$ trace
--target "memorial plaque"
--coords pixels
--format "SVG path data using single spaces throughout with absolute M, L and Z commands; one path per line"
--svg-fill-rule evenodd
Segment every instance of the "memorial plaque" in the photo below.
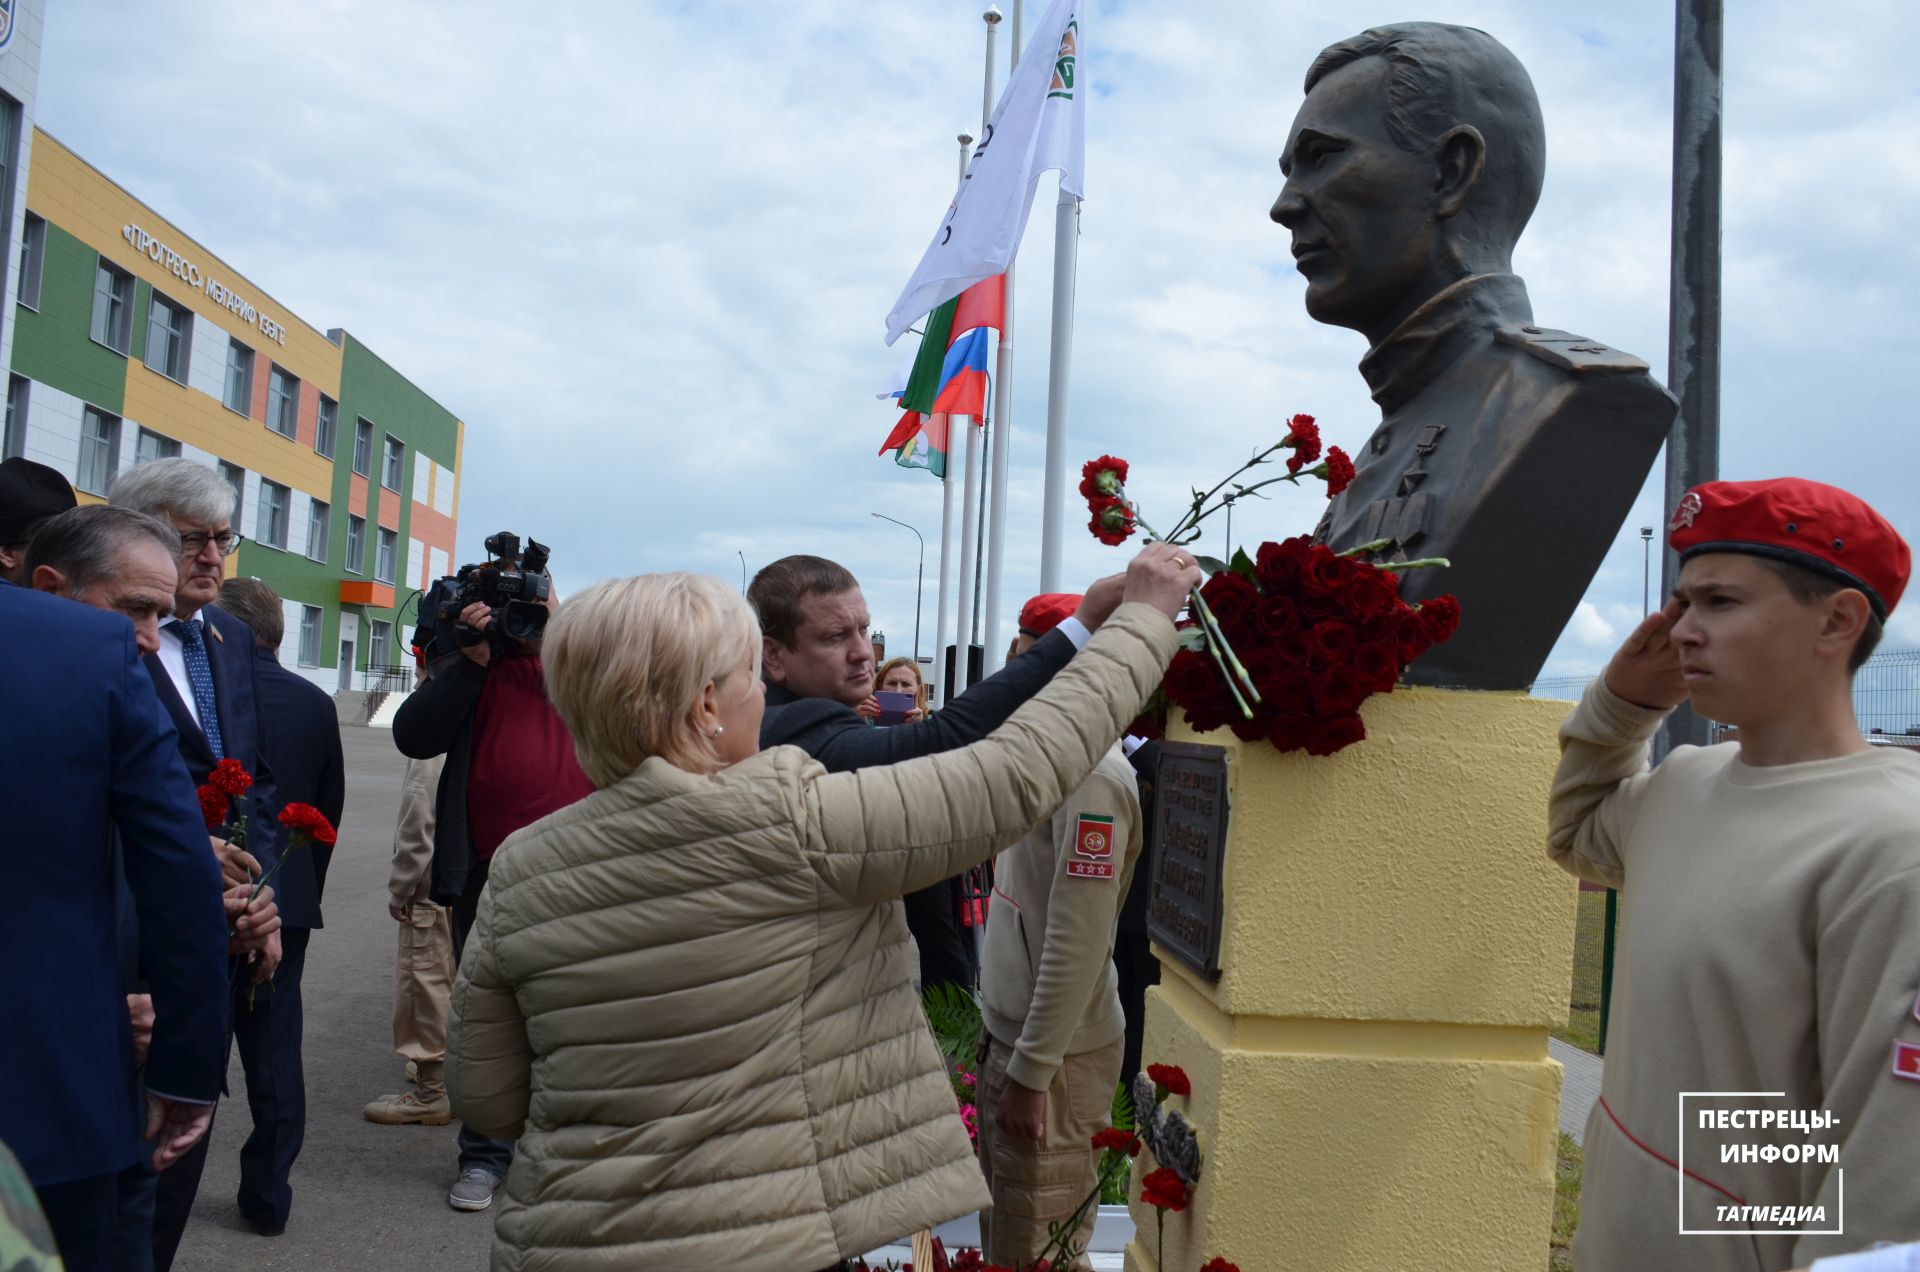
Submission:
M 1226 751 L 1214 746 L 1166 742 L 1162 745 L 1155 786 L 1156 799 L 1148 906 L 1148 930 L 1150 938 L 1208 980 L 1218 980 L 1228 808 Z

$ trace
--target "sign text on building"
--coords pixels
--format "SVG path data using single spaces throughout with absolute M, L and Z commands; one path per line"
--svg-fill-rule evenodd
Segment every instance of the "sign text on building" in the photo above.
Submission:
M 144 255 L 190 287 L 203 292 L 213 303 L 227 309 L 244 323 L 256 327 L 264 337 L 285 347 L 285 329 L 283 325 L 259 313 L 255 306 L 218 281 L 204 275 L 198 265 L 186 259 L 142 228 L 130 223 L 123 227 L 123 236 L 136 251 Z

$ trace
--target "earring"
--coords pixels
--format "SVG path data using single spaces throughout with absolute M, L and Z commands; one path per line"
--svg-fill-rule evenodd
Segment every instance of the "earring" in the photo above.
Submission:
M 718 737 L 724 733 L 724 725 L 716 724 L 709 737 Z

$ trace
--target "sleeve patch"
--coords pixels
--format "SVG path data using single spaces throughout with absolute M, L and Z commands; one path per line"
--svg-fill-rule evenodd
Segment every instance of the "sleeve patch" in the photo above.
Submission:
M 1115 868 L 1111 861 L 1087 861 L 1076 859 L 1071 859 L 1067 862 L 1066 871 L 1068 878 L 1097 879 L 1113 879 Z
M 1110 862 L 1112 857 L 1115 819 L 1112 815 L 1092 814 L 1081 814 L 1078 818 L 1075 834 L 1074 851 L 1076 857 Z
M 1896 1041 L 1894 1048 L 1893 1063 L 1893 1077 L 1914 1081 L 1920 1081 L 1920 1044 L 1901 1041 Z

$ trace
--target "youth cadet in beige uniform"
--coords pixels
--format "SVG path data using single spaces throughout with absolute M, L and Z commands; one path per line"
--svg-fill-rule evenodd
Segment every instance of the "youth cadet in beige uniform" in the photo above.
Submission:
M 1909 579 L 1909 549 L 1892 527 L 1856 497 L 1816 482 L 1785 480 L 1700 485 L 1680 501 L 1669 536 L 1683 563 L 1673 600 L 1634 631 L 1564 725 L 1550 808 L 1549 853 L 1574 875 L 1621 889 L 1621 925 L 1603 1095 L 1587 1122 L 1584 1194 L 1573 1256 L 1579 1272 L 1777 1272 L 1883 1241 L 1920 1236 L 1920 757 L 1900 749 L 1869 747 L 1853 718 L 1851 682 Z M 1737 742 L 1679 748 L 1648 773 L 1647 744 L 1670 709 L 1689 698 L 1700 715 L 1738 728 Z M 1746 1111 L 1838 1119 L 1828 1129 L 1756 1124 Z
M 455 964 L 450 911 L 428 898 L 437 792 L 445 756 L 408 760 L 395 836 L 390 879 L 389 913 L 399 924 L 393 1028 L 394 1050 L 406 1060 L 414 1089 L 377 1098 L 362 1109 L 367 1120 L 386 1125 L 447 1125 L 452 1113 L 443 1078 L 447 1023 Z M 420 668 L 418 685 L 428 674 Z
M 1112 957 L 1117 916 L 1142 847 L 1136 775 L 1117 743 L 1056 812 L 997 858 L 981 979 L 986 1052 L 977 1085 L 978 1153 L 994 1206 L 981 1214 L 983 1254 L 990 1265 L 1027 1266 L 1050 1241 L 1049 1227 L 1065 1223 L 1094 1185 L 1097 1159 L 1090 1138 L 1107 1125 L 1123 1059 L 1125 1024 Z M 1010 657 L 1018 656 L 1080 606 L 1078 594 L 1036 596 L 1023 608 Z M 1091 1213 L 1075 1244 L 1084 1246 L 1091 1229 Z

